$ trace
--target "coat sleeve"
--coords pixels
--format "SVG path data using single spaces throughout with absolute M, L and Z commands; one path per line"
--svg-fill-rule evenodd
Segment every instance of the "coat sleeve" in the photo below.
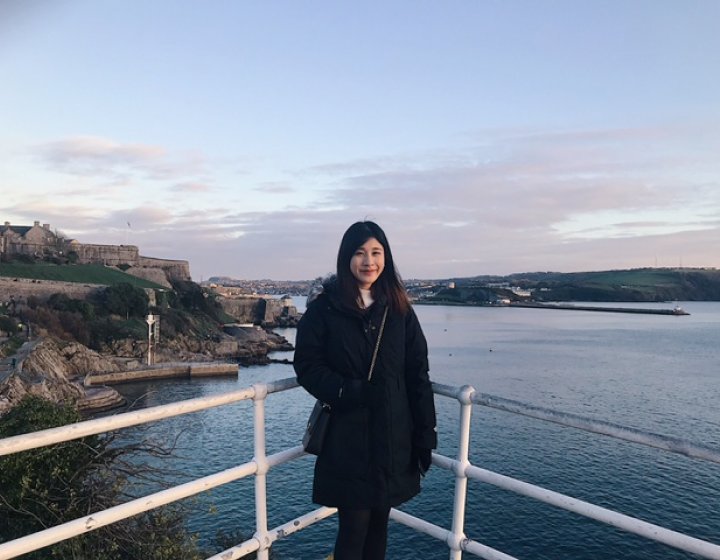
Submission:
M 322 300 L 315 300 L 310 304 L 300 320 L 297 328 L 294 359 L 294 368 L 299 384 L 315 397 L 323 402 L 332 406 L 337 405 L 341 395 L 344 378 L 330 367 L 327 362 L 325 352 L 327 340 L 327 326 L 322 313 Z
M 413 445 L 420 448 L 433 449 L 437 447 L 436 415 L 435 411 L 434 398 L 428 372 L 429 372 L 427 343 L 414 310 L 410 309 L 406 317 L 405 372 L 409 403 L 413 420 Z

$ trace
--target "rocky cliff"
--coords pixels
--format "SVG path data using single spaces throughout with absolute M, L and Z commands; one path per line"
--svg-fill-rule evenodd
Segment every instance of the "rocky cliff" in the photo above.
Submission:
M 155 363 L 186 361 L 201 362 L 205 361 L 226 360 L 236 361 L 242 365 L 260 364 L 269 363 L 268 353 L 275 351 L 292 350 L 293 348 L 284 337 L 258 327 L 234 328 L 225 329 L 227 333 L 204 337 L 179 334 L 172 339 L 168 340 L 162 338 L 155 349 Z M 116 363 L 123 362 L 126 368 L 136 367 L 143 362 L 147 354 L 147 343 L 128 339 L 113 342 L 109 349 Z
M 96 352 L 77 342 L 64 342 L 50 337 L 38 343 L 34 349 L 22 363 L 22 372 L 29 374 L 42 375 L 48 378 L 68 380 L 84 376 L 89 372 L 110 372 L 119 371 L 120 366 L 107 357 Z
M 36 395 L 55 402 L 75 402 L 81 410 L 97 410 L 115 407 L 125 402 L 123 397 L 113 389 L 107 388 L 85 389 L 82 384 L 85 374 L 92 372 L 108 372 L 119 371 L 120 366 L 111 359 L 103 356 L 76 342 L 66 342 L 48 338 L 38 342 L 28 355 L 21 360 L 16 371 L 11 374 L 0 386 L 0 415 L 27 394 Z
M 28 344 L 27 355 L 18 356 L 17 371 L 11 373 L 5 381 L 0 384 L 0 415 L 27 394 L 37 395 L 56 402 L 76 402 L 81 410 L 94 411 L 116 407 L 125 401 L 116 390 L 106 387 L 85 387 L 83 383 L 85 376 L 92 373 L 110 373 L 136 369 L 144 366 L 147 353 L 147 343 L 129 339 L 116 341 L 106 354 L 100 354 L 77 342 L 70 342 L 48 337 Z M 179 335 L 171 340 L 161 340 L 156 348 L 155 363 L 178 362 L 208 362 L 222 360 L 239 363 L 243 365 L 269 363 L 268 352 L 293 349 L 284 337 L 257 327 L 230 329 L 229 333 L 222 333 L 206 338 L 195 336 Z
M 301 315 L 293 304 L 291 299 L 281 299 L 252 296 L 241 296 L 229 297 L 219 296 L 217 300 L 225 313 L 241 323 L 251 323 L 261 325 L 265 327 L 295 327 Z

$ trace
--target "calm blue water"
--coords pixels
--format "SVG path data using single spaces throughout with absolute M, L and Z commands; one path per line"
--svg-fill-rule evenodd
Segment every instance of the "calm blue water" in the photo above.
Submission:
M 471 384 L 479 391 L 720 447 L 720 303 L 682 303 L 692 315 L 684 317 L 528 309 L 419 306 L 415 307 L 429 341 L 432 380 L 455 385 Z M 478 407 L 474 411 L 471 460 L 474 464 L 720 544 L 720 465 L 677 457 L 659 451 Z M 466 525 L 467 536 L 520 558 L 592 560 L 671 560 L 695 557 L 480 483 L 470 481 Z M 178 438 L 178 456 L 172 464 L 181 482 L 246 462 L 252 457 L 252 404 L 240 404 L 157 423 L 140 433 L 166 442 Z M 219 529 L 254 531 L 253 481 L 247 480 L 224 486 L 189 502 L 193 512 L 190 526 L 206 539 Z M 140 397 L 138 407 L 230 391 L 250 384 L 293 376 L 291 365 L 275 364 L 242 369 L 238 380 L 147 383 L 120 387 L 129 398 Z M 310 510 L 311 457 L 271 470 L 268 480 L 270 527 Z M 268 453 L 275 452 L 297 443 L 313 400 L 299 389 L 272 396 L 267 403 Z M 425 480 L 423 493 L 402 508 L 449 529 L 454 482 L 448 473 L 433 467 Z M 336 525 L 332 519 L 279 542 L 274 546 L 280 560 L 322 558 L 331 550 Z M 395 560 L 447 558 L 447 546 L 396 524 L 391 524 L 388 558 Z M 453 456 L 456 450 L 457 403 L 437 396 L 441 453 Z M 280 331 L 292 342 L 294 330 Z

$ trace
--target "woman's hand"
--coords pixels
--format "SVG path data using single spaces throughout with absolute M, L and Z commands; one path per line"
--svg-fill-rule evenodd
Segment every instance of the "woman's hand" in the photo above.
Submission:
M 418 469 L 421 475 L 424 476 L 430 467 L 432 460 L 432 453 L 430 449 L 419 448 L 415 447 L 414 450 L 414 456 L 416 457 Z

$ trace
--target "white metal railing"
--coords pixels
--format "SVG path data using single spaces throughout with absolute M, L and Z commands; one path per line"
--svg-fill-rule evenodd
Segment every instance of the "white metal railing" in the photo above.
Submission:
M 255 479 L 256 530 L 252 538 L 206 560 L 233 560 L 256 551 L 258 560 L 267 560 L 273 543 L 334 514 L 335 508 L 320 507 L 273 529 L 267 528 L 266 474 L 271 468 L 305 455 L 302 446 L 296 446 L 268 456 L 265 449 L 265 401 L 268 395 L 298 387 L 295 378 L 289 378 L 216 396 L 198 398 L 16 436 L 0 440 L 0 456 L 19 452 L 250 399 L 254 405 L 254 457 L 247 463 L 104 510 L 0 545 L 0 560 L 13 558 L 170 503 L 189 497 L 230 482 L 253 475 Z M 543 502 L 706 558 L 720 560 L 720 546 L 543 488 L 472 465 L 469 460 L 470 423 L 473 404 L 485 406 L 667 450 L 676 453 L 720 463 L 720 451 L 674 438 L 645 432 L 478 393 L 470 386 L 457 387 L 433 383 L 433 390 L 437 394 L 456 399 L 460 402 L 459 446 L 456 459 L 433 453 L 433 463 L 455 475 L 453 514 L 449 530 L 395 509 L 391 511 L 391 519 L 447 543 L 450 560 L 461 560 L 463 551 L 488 560 L 516 560 L 511 556 L 465 537 L 464 527 L 467 485 L 468 479 L 478 480 Z
M 561 508 L 667 545 L 711 559 L 720 560 L 720 546 L 540 487 L 471 465 L 468 459 L 468 444 L 470 436 L 470 417 L 473 404 L 490 407 L 624 440 L 654 447 L 675 453 L 720 463 L 720 451 L 682 440 L 551 410 L 476 392 L 472 386 L 457 387 L 433 383 L 434 393 L 457 399 L 461 406 L 460 419 L 459 448 L 456 460 L 433 453 L 433 463 L 454 473 L 456 478 L 453 529 L 446 533 L 438 533 L 436 526 L 429 527 L 425 522 L 419 523 L 411 516 L 392 511 L 391 517 L 418 530 L 446 541 L 450 548 L 450 560 L 460 559 L 463 549 L 487 560 L 512 560 L 512 557 L 466 538 L 462 531 L 467 478 L 472 478 Z

